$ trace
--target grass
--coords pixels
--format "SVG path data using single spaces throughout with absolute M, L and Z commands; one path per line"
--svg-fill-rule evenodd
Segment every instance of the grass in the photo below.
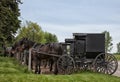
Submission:
M 19 64 L 15 59 L 11 58 L 4 57 L 0 57 L 0 82 L 120 82 L 120 78 L 115 76 L 113 76 L 102 74 L 95 73 L 89 72 L 82 72 L 77 74 L 67 75 L 42 75 L 34 74 L 29 71 L 27 71 L 27 67 L 19 65 Z
M 22 66 L 17 62 L 19 61 L 17 61 L 13 58 L 4 57 L 0 57 L 0 74 L 9 74 L 13 73 L 11 74 L 17 73 L 15 74 L 22 73 L 30 73 L 27 69 L 27 67 L 26 66 Z

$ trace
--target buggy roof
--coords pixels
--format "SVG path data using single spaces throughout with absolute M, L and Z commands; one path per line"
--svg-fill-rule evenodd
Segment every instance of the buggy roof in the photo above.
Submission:
M 102 33 L 73 33 L 73 36 L 85 36 L 91 34 L 104 34 Z
M 65 43 L 73 43 L 74 41 L 75 40 L 70 38 L 68 39 L 69 38 L 65 39 Z

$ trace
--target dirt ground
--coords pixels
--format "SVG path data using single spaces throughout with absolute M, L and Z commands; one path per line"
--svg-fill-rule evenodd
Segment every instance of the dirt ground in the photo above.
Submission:
M 120 61 L 118 61 L 118 68 L 117 71 L 112 75 L 120 77 Z

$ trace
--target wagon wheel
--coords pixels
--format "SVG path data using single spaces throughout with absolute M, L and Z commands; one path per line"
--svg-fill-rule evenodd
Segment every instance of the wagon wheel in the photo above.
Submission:
M 63 55 L 58 59 L 57 63 L 57 67 L 59 72 L 63 74 L 71 74 L 73 71 L 75 66 L 75 62 L 74 62 L 73 58 L 67 55 Z
M 102 53 L 98 55 L 93 62 L 92 66 L 93 65 L 94 66 L 94 70 L 97 72 L 98 72 L 111 75 L 112 73 L 113 75 L 114 71 L 115 73 L 118 67 L 118 63 L 117 60 L 114 56 L 114 55 L 106 53 Z

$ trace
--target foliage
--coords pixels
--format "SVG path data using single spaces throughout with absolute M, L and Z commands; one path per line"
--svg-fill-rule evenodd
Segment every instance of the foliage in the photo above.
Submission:
M 64 75 L 40 75 L 34 74 L 28 71 L 27 70 L 25 66 L 20 66 L 18 62 L 15 59 L 11 58 L 4 57 L 0 57 L 0 82 L 9 82 L 7 81 L 12 82 L 102 82 L 100 81 L 105 82 L 120 82 L 120 78 L 118 77 L 108 75 L 95 73 L 89 72 L 81 72 L 80 74 Z
M 117 53 L 120 54 L 120 42 L 118 43 L 117 44 Z
M 19 29 L 17 28 L 20 28 L 20 20 L 17 18 L 20 16 L 20 12 L 18 11 L 20 11 L 18 7 L 18 4 L 22 2 L 19 0 L 0 0 L 0 41 L 1 45 L 3 42 L 5 45 L 5 42 L 11 42 L 13 40 L 14 36 L 14 34 L 17 32 L 15 31 Z
M 105 50 L 106 52 L 110 52 L 112 49 L 113 48 L 112 37 L 111 37 L 109 32 L 107 31 L 102 32 L 105 34 Z
M 23 28 L 19 29 L 18 34 L 16 38 L 16 40 L 19 40 L 21 38 L 26 37 L 30 39 L 31 40 L 38 42 L 42 42 L 44 39 L 43 32 L 40 26 L 38 25 L 36 24 L 38 23 L 28 22 L 27 21 L 27 25 L 22 27 Z
M 47 43 L 53 42 L 57 42 L 58 41 L 56 35 L 46 32 L 44 34 L 46 42 Z
M 27 20 L 26 25 L 19 29 L 18 34 L 16 38 L 17 42 L 20 38 L 26 37 L 33 41 L 37 42 L 38 43 L 44 43 L 53 42 L 57 42 L 57 38 L 56 35 L 46 32 L 43 31 L 40 26 L 36 23 L 30 22 L 31 21 L 28 22 Z
M 120 54 L 116 54 L 115 57 L 118 59 L 116 60 L 120 60 Z

